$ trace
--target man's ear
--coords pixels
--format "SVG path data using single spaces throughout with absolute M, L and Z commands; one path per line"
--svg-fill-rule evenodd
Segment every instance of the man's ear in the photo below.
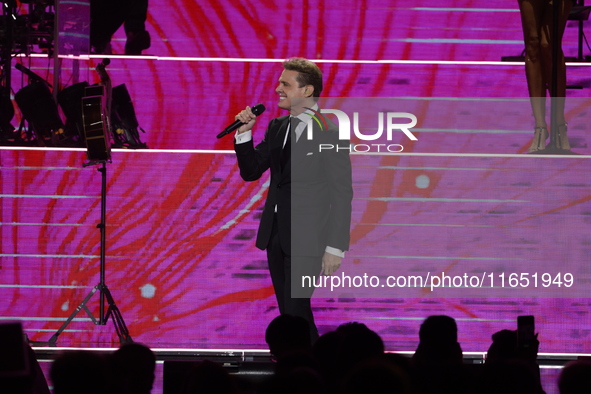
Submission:
M 305 88 L 305 93 L 306 97 L 310 97 L 313 96 L 314 91 L 314 87 L 311 85 L 307 85 Z

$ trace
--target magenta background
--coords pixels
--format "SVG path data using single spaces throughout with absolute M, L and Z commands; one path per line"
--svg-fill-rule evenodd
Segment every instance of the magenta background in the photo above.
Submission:
M 314 304 L 320 330 L 326 331 L 347 320 L 363 321 L 381 334 L 391 350 L 414 350 L 420 320 L 431 314 L 449 314 L 458 319 L 462 346 L 468 351 L 485 351 L 492 332 L 514 327 L 517 314 L 535 314 L 544 352 L 588 352 L 589 302 L 585 291 L 588 278 L 589 236 L 588 230 L 589 196 L 588 159 L 553 159 L 525 156 L 512 158 L 380 156 L 353 155 L 355 201 L 353 207 L 352 246 L 342 270 L 349 274 L 364 272 L 377 275 L 480 272 L 518 272 L 556 269 L 573 272 L 584 295 L 577 299 L 507 298 L 496 290 L 442 292 L 436 299 L 420 289 L 391 295 L 383 292 L 365 293 L 352 291 L 338 296 L 319 292 Z M 264 190 L 263 181 L 245 184 L 239 180 L 233 153 L 194 153 L 116 151 L 108 168 L 107 282 L 135 339 L 155 347 L 262 348 L 264 327 L 277 313 L 263 254 L 253 246 Z M 100 174 L 93 168 L 81 168 L 85 152 L 1 150 L 2 298 L 11 301 L 1 305 L 3 318 L 21 318 L 33 340 L 46 340 L 98 282 L 99 252 Z M 107 346 L 117 344 L 112 326 L 95 327 L 87 321 L 75 321 L 60 338 L 61 345 Z M 421 175 L 431 178 L 430 188 L 416 188 L 415 179 Z M 367 201 L 368 196 L 396 197 L 394 202 Z M 541 289 L 537 297 L 560 296 Z
M 153 347 L 264 348 L 264 328 L 277 313 L 263 253 L 253 248 L 263 182 L 245 184 L 239 179 L 233 154 L 161 152 L 157 149 L 231 150 L 231 138 L 218 140 L 213 137 L 246 105 L 262 102 L 269 108 L 260 121 L 264 124 L 280 112 L 273 106 L 280 64 L 251 61 L 191 61 L 161 57 L 224 57 L 281 59 L 294 55 L 327 60 L 445 60 L 498 61 L 503 55 L 518 55 L 523 47 L 516 1 L 406 1 L 272 2 L 151 1 L 148 25 L 153 44 L 148 53 L 161 59 L 114 59 L 108 69 L 114 84 L 128 85 L 150 152 L 115 152 L 109 166 L 108 221 L 108 283 L 134 338 Z M 538 262 L 577 269 L 581 276 L 589 275 L 589 165 L 587 159 L 400 157 L 355 157 L 356 193 L 401 198 L 499 198 L 531 201 L 494 216 L 489 205 L 408 201 L 369 205 L 357 199 L 354 206 L 354 243 L 347 263 L 358 268 L 369 263 L 355 257 L 371 249 L 374 238 L 386 237 L 393 256 L 427 255 L 414 269 L 421 271 L 435 264 L 460 270 L 485 268 L 453 261 L 452 256 L 496 255 L 495 269 L 511 269 L 510 257 L 521 253 L 536 269 Z M 46 341 L 98 281 L 100 175 L 92 168 L 82 168 L 83 152 L 0 150 L 1 230 L 0 306 L 2 319 L 22 318 L 30 338 Z M 415 350 L 420 321 L 430 314 L 449 314 L 458 320 L 463 350 L 486 351 L 493 331 L 515 327 L 516 315 L 536 314 L 542 352 L 589 352 L 589 299 L 501 299 L 485 293 L 481 298 L 330 298 L 315 300 L 315 314 L 322 333 L 348 320 L 362 321 L 383 336 L 390 350 Z M 360 64 L 320 63 L 325 75 L 326 97 L 527 97 L 523 65 Z M 495 112 L 475 104 L 473 114 L 485 113 L 489 116 L 468 126 L 459 119 L 440 118 L 407 151 L 423 153 L 524 153 L 530 144 L 533 121 L 527 106 L 520 105 L 517 118 L 491 128 Z M 117 343 L 112 326 L 98 327 L 85 320 L 74 322 L 60 338 L 60 345 L 110 346 Z M 585 101 L 575 102 L 568 115 L 573 150 L 588 155 L 589 117 Z M 568 92 L 569 97 L 589 97 L 589 67 L 569 67 L 569 83 L 586 87 Z M 483 219 L 495 222 L 492 232 L 471 228 L 411 227 L 420 223 L 469 224 Z M 377 227 L 366 233 L 362 224 L 369 214 L 383 222 L 405 224 L 386 233 Z M 53 78 L 46 58 L 23 62 L 44 77 Z M 568 27 L 563 44 L 567 55 L 576 55 L 576 28 Z M 92 69 L 99 60 L 81 62 L 80 80 L 97 81 Z M 76 83 L 71 60 L 63 60 L 62 84 Z M 413 180 L 426 173 L 432 181 L 429 190 L 417 190 Z M 115 52 L 121 54 L 125 39 L 120 31 L 113 42 Z M 154 285 L 155 293 L 150 299 L 140 291 Z M 21 74 L 14 72 L 15 91 L 21 86 Z M 439 106 L 424 107 L 424 116 Z M 441 131 L 452 127 L 464 132 Z M 63 286 L 84 286 L 73 290 Z
M 250 61 L 190 61 L 181 57 L 281 60 L 295 55 L 323 61 L 338 60 L 346 63 L 325 63 L 321 65 L 325 75 L 325 96 L 342 97 L 527 97 L 527 89 L 523 65 L 451 64 L 403 64 L 353 63 L 353 61 L 500 61 L 501 56 L 518 56 L 523 49 L 521 25 L 516 0 L 432 1 L 292 1 L 288 2 L 262 1 L 255 5 L 248 1 L 200 1 L 188 0 L 171 2 L 151 0 L 147 25 L 152 37 L 152 46 L 144 54 L 154 56 L 146 60 L 113 58 L 108 70 L 114 85 L 125 83 L 134 101 L 140 125 L 148 132 L 141 138 L 153 149 L 231 149 L 231 141 L 210 139 L 209 135 L 225 125 L 232 116 L 246 105 L 262 102 L 267 105 L 266 119 L 280 114 L 274 106 L 276 81 L 281 71 L 279 64 Z M 80 75 L 72 74 L 73 61 L 65 59 L 62 63 L 61 81 L 64 87 L 79 81 L 98 82 L 94 68 L 100 59 L 80 62 Z M 588 67 L 572 66 L 568 68 L 568 84 L 585 87 L 568 91 L 569 97 L 588 97 L 591 84 Z M 40 75 L 53 81 L 53 65 L 46 59 L 17 59 Z M 563 43 L 566 56 L 577 56 L 577 22 L 569 22 Z M 121 28 L 112 41 L 114 54 L 123 54 L 125 33 Z M 15 70 L 12 81 L 15 91 L 22 85 L 22 73 Z M 517 126 L 530 135 L 532 122 Z M 570 129 L 571 134 L 576 137 L 584 133 Z

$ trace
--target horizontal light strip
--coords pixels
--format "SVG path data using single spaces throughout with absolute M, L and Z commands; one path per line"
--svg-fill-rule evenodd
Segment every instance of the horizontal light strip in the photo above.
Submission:
M 417 198 L 395 197 L 359 197 L 353 199 L 358 200 L 381 201 L 405 201 L 428 202 L 465 202 L 488 203 L 530 203 L 530 201 L 524 200 L 508 200 L 486 199 L 475 199 L 453 198 Z
M 216 353 L 243 354 L 252 353 L 264 355 L 269 354 L 269 351 L 264 349 L 241 349 L 207 348 L 150 348 L 155 353 L 177 352 L 180 353 Z M 44 351 L 49 349 L 56 352 L 67 351 L 80 351 L 78 350 L 112 352 L 117 350 L 118 348 L 84 347 L 31 347 L 36 351 Z M 558 357 L 562 358 L 581 357 L 591 357 L 591 354 L 581 353 L 538 353 L 538 358 L 545 358 Z M 487 352 L 465 351 L 462 355 L 475 356 L 485 356 Z M 414 351 L 387 351 L 388 353 L 407 354 L 411 355 L 415 353 Z M 417 320 L 424 320 L 424 318 L 417 318 Z M 510 322 L 515 320 L 506 320 Z M 459 321 L 463 319 L 455 319 Z
M 454 320 L 458 321 L 479 322 L 514 322 L 516 319 L 495 319 L 473 318 L 455 318 Z M 426 319 L 423 317 L 397 317 L 381 316 L 376 317 L 369 317 L 369 319 L 376 320 L 398 320 L 419 321 L 423 321 Z
M 82 167 L 52 167 L 50 166 L 46 167 L 42 167 L 30 166 L 32 167 L 20 166 L 10 167 L 4 166 L 0 166 L 0 170 L 4 169 L 15 170 L 80 170 L 84 168 Z
M 378 156 L 389 155 L 427 157 L 463 157 L 468 158 L 472 157 L 479 158 L 521 158 L 554 159 L 558 158 L 563 159 L 591 159 L 591 155 L 549 155 L 527 154 L 510 154 L 478 153 L 429 153 L 407 152 L 394 153 L 388 152 L 352 152 L 352 155 L 373 155 Z M 177 150 L 171 149 L 140 149 L 136 150 L 128 149 L 117 149 L 112 151 L 124 153 L 132 153 L 136 152 L 147 153 L 186 153 L 191 154 L 195 153 L 218 154 L 235 154 L 234 150 L 193 150 L 181 149 Z M 64 151 L 75 151 L 80 150 L 75 148 L 19 147 L 4 147 L 0 146 L 0 150 L 12 150 L 17 151 L 21 150 L 38 151 L 51 151 L 55 150 Z
M 485 65 L 508 66 L 524 66 L 524 61 L 515 62 L 495 61 L 465 61 L 443 60 L 395 60 L 391 59 L 373 60 L 348 60 L 326 59 L 311 59 L 316 63 L 349 64 L 401 64 L 416 65 L 420 64 L 433 65 L 468 65 L 481 66 Z M 281 63 L 286 59 L 254 58 L 233 58 L 211 57 L 170 57 L 148 56 L 109 55 L 109 59 L 124 59 L 147 60 L 172 61 L 215 62 L 234 62 L 257 63 Z M 83 55 L 79 56 L 65 55 L 59 55 L 59 58 L 75 60 L 104 59 L 106 55 Z M 576 66 L 587 67 L 591 66 L 591 62 L 567 62 L 566 66 Z M 28 56 L 18 55 L 22 57 L 47 58 L 47 54 L 32 54 Z
M 538 353 L 538 357 L 570 357 L 574 356 L 579 357 L 591 357 L 591 354 L 581 353 Z
M 407 96 L 394 96 L 392 97 L 387 97 L 384 99 L 391 99 L 415 101 L 464 101 L 472 103 L 476 100 L 478 101 L 493 102 L 519 102 L 530 103 L 530 97 L 504 97 L 500 98 L 492 97 L 433 97 Z
M 0 198 L 38 198 L 61 199 L 96 199 L 101 197 L 93 196 L 88 196 L 68 195 L 70 196 L 62 195 L 25 195 L 5 194 L 0 194 Z
M 427 259 L 450 260 L 482 260 L 505 261 L 527 261 L 527 259 L 514 257 L 509 258 L 491 257 L 469 257 L 447 256 L 394 256 L 372 255 L 358 255 L 351 252 L 347 252 L 347 257 L 365 257 L 374 258 L 397 259 Z
M 49 254 L 45 255 L 41 254 L 0 254 L 0 257 L 23 257 L 46 258 L 98 258 L 101 256 L 97 255 L 55 255 Z M 107 256 L 110 258 L 118 258 L 115 256 Z
M 91 287 L 85 286 L 69 286 L 63 285 L 65 286 L 55 285 L 14 285 L 16 284 L 2 285 L 0 283 L 0 288 L 34 288 L 55 289 L 91 289 Z
M 24 331 L 39 332 L 54 332 L 57 330 L 55 329 L 41 329 L 27 328 L 23 328 Z M 65 329 L 61 332 L 87 332 L 90 330 L 72 329 Z
M 46 151 L 74 151 L 85 152 L 86 150 L 87 149 L 81 148 L 73 148 L 51 147 L 42 147 L 12 146 L 0 146 L 0 150 L 23 150 Z M 122 152 L 125 149 L 121 149 Z
M 269 351 L 265 349 L 231 349 L 215 348 L 211 349 L 199 348 L 195 349 L 179 348 L 151 348 L 155 352 L 178 352 L 182 353 L 197 352 L 201 352 L 210 353 L 214 352 L 219 353 L 252 353 L 269 354 Z
M 65 321 L 69 318 L 65 317 L 61 318 L 53 317 L 32 317 L 12 316 L 8 317 L 0 316 L 0 320 L 23 321 Z M 73 321 L 85 321 L 90 320 L 89 318 L 74 318 Z
M 370 166 L 357 166 L 356 169 L 359 169 L 365 167 L 373 169 L 380 169 L 403 170 L 421 170 L 425 171 L 429 170 L 435 170 L 458 171 L 523 171 L 523 169 L 517 168 L 476 168 L 478 167 L 470 168 L 458 168 L 448 167 L 450 168 L 442 167 L 427 167 L 429 166 L 421 167 L 395 166 L 376 166 L 378 167 Z
M 397 153 L 381 152 L 377 153 L 367 152 L 353 152 L 352 155 L 369 155 L 382 156 L 387 155 L 391 156 L 395 155 L 404 156 L 431 157 L 449 157 L 472 158 L 470 157 L 479 158 L 535 158 L 554 159 L 558 158 L 563 159 L 569 158 L 576 159 L 590 159 L 591 155 L 557 155 L 525 154 L 492 154 L 470 153 L 421 153 L 409 152 L 407 153 L 403 152 Z
M 73 224 L 63 223 L 22 223 L 14 222 L 6 223 L 0 222 L 0 226 L 63 226 L 67 227 L 78 226 L 91 226 L 89 225 L 81 224 L 77 224 L 71 223 Z
M 204 348 L 149 348 L 155 353 L 167 352 L 190 353 L 224 353 L 237 354 L 256 353 L 265 355 L 270 354 L 269 350 L 261 349 L 242 349 Z M 90 351 L 99 351 L 112 352 L 118 350 L 118 348 L 84 347 L 33 347 L 33 350 L 40 351 L 50 350 L 58 352 L 65 351 L 77 351 L 81 350 Z
M 227 154 L 235 154 L 234 150 L 206 150 L 170 149 L 113 149 L 112 152 L 123 153 L 137 153 L 135 152 L 144 153 L 195 153 L 216 154 L 220 153 Z M 86 149 L 78 148 L 69 148 L 47 147 L 36 147 L 0 146 L 0 150 L 19 151 L 58 151 L 67 152 L 86 151 Z M 7 167 L 0 167 L 1 169 Z
M 498 227 L 491 225 L 477 225 L 471 224 L 467 225 L 457 224 L 421 224 L 413 223 L 415 224 L 405 223 L 366 223 L 361 222 L 355 223 L 356 227 L 358 225 L 385 226 L 393 226 L 428 227 L 459 227 L 472 228 L 476 227 L 480 228 L 481 227 L 487 228 Z
M 385 41 L 404 42 L 411 43 L 444 44 L 471 44 L 504 45 L 522 45 L 524 44 L 523 40 L 502 40 L 480 39 L 464 39 L 442 38 L 403 38 L 399 39 L 393 38 L 395 39 L 388 39 Z
M 511 13 L 519 12 L 518 8 L 505 9 L 483 8 L 462 8 L 440 7 L 413 7 L 409 10 L 420 11 L 428 11 L 439 12 L 443 11 L 454 12 L 481 12 L 485 13 L 498 12 L 513 12 Z
M 525 134 L 531 134 L 530 130 L 506 130 L 484 129 L 456 129 L 428 128 L 412 128 L 413 133 L 414 132 L 439 133 L 450 133 L 473 134 L 514 134 L 518 133 Z
M 180 150 L 172 149 L 164 149 L 160 150 L 154 149 L 134 149 L 136 150 L 128 149 L 120 149 L 122 150 L 117 149 L 112 151 L 129 153 L 133 152 L 148 153 L 154 152 L 171 153 L 190 153 L 211 154 L 215 154 L 219 153 L 228 154 L 235 154 L 235 150 L 210 150 L 198 149 L 194 150 L 186 149 L 178 149 Z

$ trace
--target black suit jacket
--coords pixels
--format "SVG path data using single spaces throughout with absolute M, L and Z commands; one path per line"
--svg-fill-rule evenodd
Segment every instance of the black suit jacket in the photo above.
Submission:
M 306 129 L 297 142 L 292 142 L 292 150 L 291 159 L 282 171 L 280 162 L 289 116 L 285 116 L 271 120 L 265 133 L 264 139 L 255 147 L 252 141 L 235 146 L 241 177 L 246 181 L 257 181 L 268 168 L 272 173 L 267 197 L 258 231 L 256 246 L 261 249 L 267 249 L 272 231 L 274 211 L 277 206 L 277 216 L 278 230 L 282 249 L 287 255 L 316 256 L 323 254 L 327 245 L 342 250 L 348 250 L 350 233 L 352 190 L 351 165 L 348 150 L 341 148 L 349 146 L 349 141 L 338 141 L 338 127 L 326 118 L 327 126 L 313 122 L 313 139 L 309 140 Z M 335 148 L 319 150 L 320 144 L 331 145 Z M 341 149 L 337 151 L 336 147 L 340 144 Z

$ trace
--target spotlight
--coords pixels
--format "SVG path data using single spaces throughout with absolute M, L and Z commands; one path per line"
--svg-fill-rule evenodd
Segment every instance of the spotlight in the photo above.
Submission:
M 144 131 L 139 125 L 131 98 L 125 84 L 121 84 L 112 89 L 111 122 L 114 131 L 116 144 L 119 147 L 125 147 L 134 149 L 147 148 L 146 144 L 141 142 L 138 129 Z
M 85 89 L 89 86 L 87 82 L 80 82 L 64 89 L 58 93 L 57 98 L 59 104 L 66 118 L 65 129 L 64 133 L 69 139 L 70 137 L 73 145 L 80 146 L 84 146 L 84 133 L 82 109 L 82 100 L 85 95 Z
M 47 140 L 57 140 L 64 131 L 64 125 L 58 113 L 57 106 L 49 89 L 45 82 L 35 81 L 18 91 L 15 95 L 15 100 L 22 113 L 23 117 L 29 124 L 29 128 L 34 134 L 39 145 L 43 146 Z

